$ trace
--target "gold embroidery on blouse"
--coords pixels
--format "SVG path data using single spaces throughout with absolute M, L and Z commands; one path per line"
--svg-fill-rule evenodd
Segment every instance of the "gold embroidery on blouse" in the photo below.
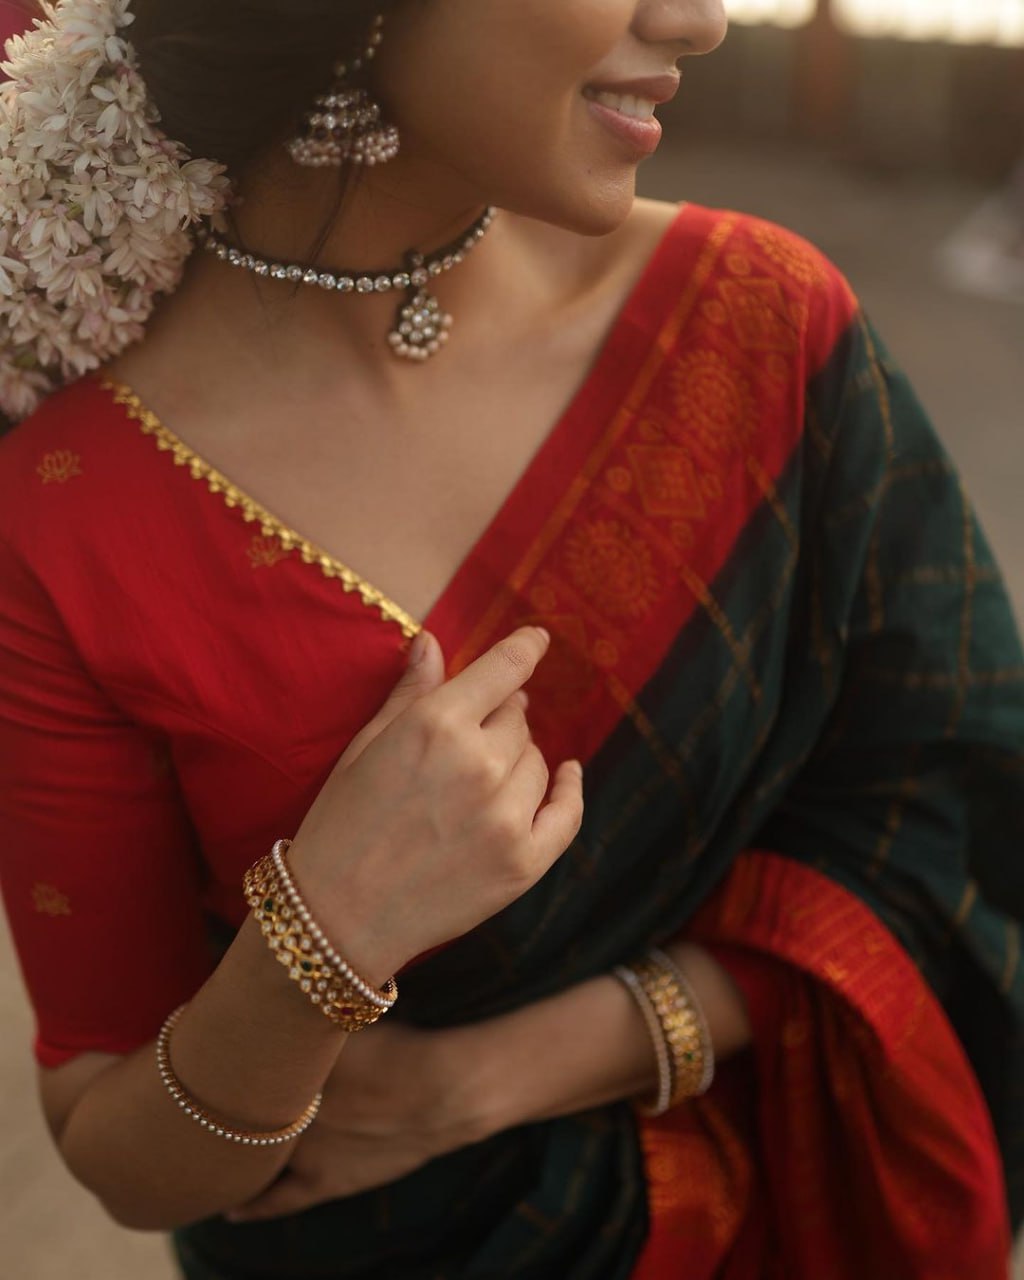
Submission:
M 257 534 L 253 538 L 251 545 L 247 550 L 247 554 L 253 569 L 268 567 L 273 567 L 288 556 L 289 552 L 284 550 L 275 539 Z
M 116 404 L 124 407 L 129 417 L 139 424 L 144 434 L 152 436 L 160 450 L 171 452 L 176 465 L 188 467 L 194 479 L 205 481 L 211 493 L 220 494 L 228 508 L 239 508 L 246 522 L 258 522 L 264 538 L 276 539 L 286 553 L 298 550 L 304 563 L 317 566 L 326 578 L 339 580 L 346 592 L 358 591 L 365 606 L 377 609 L 385 620 L 397 623 L 407 638 L 413 638 L 422 628 L 421 624 L 382 592 L 341 562 L 288 526 L 234 484 L 160 422 L 159 418 L 147 408 L 129 387 L 105 376 L 100 384 L 112 393 Z
M 37 912 L 55 917 L 63 915 L 68 916 L 72 915 L 69 898 L 52 885 L 37 882 L 33 887 L 32 892 L 34 907 Z
M 69 479 L 83 474 L 80 466 L 81 456 L 66 450 L 59 450 L 45 454 L 36 472 L 42 477 L 42 484 L 57 483 L 66 483 Z

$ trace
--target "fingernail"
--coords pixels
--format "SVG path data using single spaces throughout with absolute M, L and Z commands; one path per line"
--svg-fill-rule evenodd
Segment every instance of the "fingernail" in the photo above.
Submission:
M 428 644 L 427 633 L 421 630 L 415 638 L 409 652 L 409 660 L 408 665 L 411 670 L 419 666 L 425 658 L 428 650 Z
M 545 645 L 550 645 L 551 639 L 550 633 L 546 628 L 540 627 L 535 627 L 535 629 L 540 635 Z

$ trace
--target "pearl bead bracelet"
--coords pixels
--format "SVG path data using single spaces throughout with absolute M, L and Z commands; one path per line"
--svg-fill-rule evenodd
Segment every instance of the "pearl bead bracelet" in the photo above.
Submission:
M 161 1080 L 172 1098 L 186 1115 L 214 1136 L 240 1145 L 265 1147 L 279 1145 L 292 1141 L 308 1129 L 318 1113 L 322 1100 L 322 1093 L 317 1094 L 298 1120 L 283 1128 L 268 1132 L 240 1130 L 218 1120 L 196 1102 L 186 1091 L 171 1067 L 169 1049 L 171 1035 L 187 1005 L 182 1004 L 165 1021 L 156 1042 L 156 1059 Z

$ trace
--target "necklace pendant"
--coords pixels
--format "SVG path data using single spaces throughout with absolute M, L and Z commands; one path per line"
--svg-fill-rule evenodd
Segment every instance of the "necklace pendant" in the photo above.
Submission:
M 399 309 L 395 329 L 388 335 L 388 340 L 396 357 L 422 362 L 436 354 L 448 340 L 453 321 L 452 317 L 443 311 L 437 299 L 425 288 L 419 287 L 412 290 L 408 300 Z

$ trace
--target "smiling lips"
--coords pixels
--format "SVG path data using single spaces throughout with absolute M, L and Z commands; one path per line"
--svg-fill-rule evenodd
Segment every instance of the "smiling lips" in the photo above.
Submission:
M 585 97 L 634 118 L 644 119 L 653 116 L 655 107 L 672 99 L 678 91 L 680 83 L 680 75 L 676 72 L 619 82 L 587 86 L 583 92 Z M 645 108 L 643 115 L 637 115 L 635 111 Z
M 583 92 L 593 114 L 601 123 L 622 140 L 628 142 L 633 150 L 642 156 L 651 154 L 658 146 L 662 133 L 661 126 L 654 114 L 657 105 L 669 101 L 677 92 L 679 85 L 679 75 L 671 74 L 663 76 L 605 86 L 587 86 Z
M 650 100 L 627 94 L 619 94 L 608 91 L 595 91 L 586 94 L 587 98 L 633 119 L 644 120 L 652 118 L 657 104 L 654 100 Z

